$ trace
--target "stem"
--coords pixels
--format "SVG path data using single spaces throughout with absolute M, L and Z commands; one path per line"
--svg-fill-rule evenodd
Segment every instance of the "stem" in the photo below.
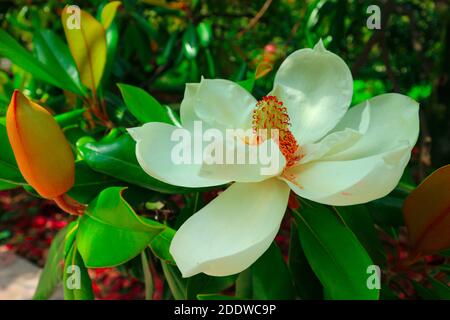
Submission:
M 67 213 L 77 216 L 82 216 L 87 207 L 87 206 L 78 202 L 77 201 L 66 194 L 63 194 L 53 199 L 54 201 L 58 206 L 60 208 Z

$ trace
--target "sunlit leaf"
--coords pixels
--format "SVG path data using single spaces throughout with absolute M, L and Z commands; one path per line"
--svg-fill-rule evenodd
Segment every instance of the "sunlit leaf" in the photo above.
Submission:
M 142 123 L 153 122 L 163 122 L 171 124 L 175 124 L 177 120 L 173 118 L 172 111 L 167 106 L 163 107 L 155 98 L 139 87 L 123 84 L 117 84 L 121 92 L 126 105 L 129 111 Z
M 81 15 L 80 20 L 79 29 L 70 25 L 71 13 L 68 12 L 67 7 L 64 7 L 61 17 L 66 37 L 69 47 L 78 69 L 82 83 L 93 91 L 95 91 L 102 77 L 106 60 L 106 42 L 105 31 L 102 25 L 97 20 L 84 10 L 79 11 Z
M 163 224 L 141 217 L 137 216 L 129 204 L 123 199 L 122 194 L 123 188 L 117 187 L 112 187 L 102 191 L 98 197 L 90 204 L 87 210 L 80 220 L 77 234 L 76 243 L 85 263 L 89 267 L 107 267 L 119 265 L 133 258 L 145 249 L 152 239 L 165 228 Z
M 101 14 L 101 22 L 105 30 L 108 29 L 114 19 L 115 16 L 118 8 L 121 4 L 121 2 L 119 1 L 112 1 L 108 3 L 104 6 L 104 7 Z

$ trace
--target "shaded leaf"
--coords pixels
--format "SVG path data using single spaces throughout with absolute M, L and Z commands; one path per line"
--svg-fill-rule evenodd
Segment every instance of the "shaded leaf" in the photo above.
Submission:
M 315 299 L 322 299 L 323 295 L 323 289 L 321 283 L 314 273 L 306 258 L 300 243 L 297 223 L 294 220 L 291 225 L 290 243 L 288 261 L 288 266 L 292 276 L 292 280 L 295 286 L 296 291 L 299 297 L 304 300 Z
M 450 199 L 449 195 L 450 177 L 450 164 L 435 171 L 422 182 L 407 198 L 404 203 L 403 209 L 404 219 L 408 230 L 411 248 L 415 254 L 422 254 L 433 253 L 450 247 Z
M 343 224 L 326 206 L 316 204 L 313 206 L 307 205 L 303 206 L 300 212 L 295 212 L 299 230 L 300 241 L 305 254 L 312 268 L 324 287 L 325 297 L 328 299 L 378 299 L 379 295 L 379 290 L 370 290 L 367 285 L 367 281 L 369 277 L 367 273 L 367 268 L 374 264 L 369 256 L 350 229 Z
M 374 226 L 374 222 L 367 208 L 363 205 L 356 205 L 352 206 L 346 206 L 334 207 L 334 208 L 346 225 L 350 228 L 367 251 L 375 263 L 380 264 L 384 263 L 386 259 L 381 243 Z
M 201 273 L 187 279 L 186 294 L 187 299 L 196 299 L 198 294 L 214 294 L 219 293 L 232 286 L 237 278 L 237 275 L 234 275 L 222 277 L 214 277 Z

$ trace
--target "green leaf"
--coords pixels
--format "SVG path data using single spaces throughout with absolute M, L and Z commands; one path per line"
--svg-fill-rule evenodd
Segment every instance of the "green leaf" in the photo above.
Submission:
M 24 70 L 32 74 L 36 78 L 49 83 L 57 87 L 71 91 L 75 93 L 79 91 L 72 85 L 67 84 L 59 78 L 59 76 L 52 71 L 53 69 L 47 67 L 19 44 L 16 40 L 3 30 L 0 30 L 0 43 L 3 43 L 0 47 L 0 55 L 9 59 L 15 64 Z
M 162 261 L 161 263 L 164 275 L 166 279 L 174 299 L 177 300 L 187 300 L 186 294 L 187 279 L 182 278 L 181 274 L 176 267 L 166 263 L 166 262 Z
M 101 143 L 103 142 L 86 142 L 78 146 L 78 150 L 81 156 L 92 169 L 126 182 L 148 189 L 164 193 L 183 193 L 193 189 L 179 187 L 170 185 L 151 177 L 143 171 L 137 161 L 135 153 L 135 141 L 127 134 L 111 142 Z
M 149 267 L 149 263 L 146 255 L 145 250 L 141 252 L 141 256 L 142 268 L 144 277 L 145 289 L 145 299 L 147 300 L 151 300 L 153 296 L 154 286 L 152 275 Z
M 156 235 L 149 245 L 153 253 L 160 259 L 167 263 L 171 264 L 175 264 L 175 262 L 169 251 L 170 244 L 175 234 L 175 230 L 168 227 L 166 227 L 163 231 Z
M 445 300 L 450 300 L 450 287 L 445 283 L 433 278 L 434 277 L 429 277 L 429 279 L 434 290 L 434 293 L 437 295 L 438 299 Z
M 82 84 L 74 61 L 66 44 L 51 30 L 39 30 L 34 33 L 33 42 L 38 60 L 45 66 L 47 70 L 52 70 L 52 74 L 57 75 L 57 80 L 63 83 L 63 87 L 70 88 L 70 91 L 83 96 L 86 94 L 86 89 Z
M 206 275 L 202 273 L 194 276 L 187 279 L 186 293 L 187 299 L 196 299 L 198 294 L 210 294 L 219 293 L 227 289 L 233 285 L 238 275 L 234 275 L 222 277 L 214 277 Z
M 109 176 L 102 174 L 92 170 L 84 161 L 77 161 L 75 165 L 75 182 L 73 187 L 69 190 L 68 195 L 72 197 L 79 202 L 84 203 L 88 203 L 92 201 L 103 190 L 109 187 L 120 185 L 118 181 Z
M 183 47 L 183 51 L 187 59 L 193 59 L 197 56 L 198 52 L 198 42 L 195 27 L 191 24 L 190 24 L 185 31 L 183 37 L 182 41 Z
M 376 264 L 381 264 L 386 262 L 386 257 L 379 238 L 375 229 L 373 220 L 367 208 L 363 205 L 353 205 L 355 206 L 334 207 L 337 213 L 346 225 L 350 228 L 367 251 Z
M 239 275 L 236 284 L 236 296 L 260 300 L 273 299 L 292 299 L 294 296 L 294 290 L 289 271 L 280 250 L 276 244 L 272 243 L 268 250 L 250 267 Z
M 417 295 L 421 298 L 425 300 L 437 300 L 438 298 L 436 293 L 432 290 L 423 286 L 423 285 L 418 282 L 414 280 L 411 281 L 411 282 L 413 286 L 416 291 Z
M 143 251 L 153 238 L 165 228 L 163 224 L 141 217 L 139 217 L 122 197 L 123 188 L 117 187 L 113 187 L 103 190 L 98 197 L 91 203 L 85 213 L 80 220 L 76 240 L 79 251 L 87 267 L 110 267 L 119 265 L 133 258 Z
M 297 294 L 302 300 L 315 300 L 323 298 L 323 289 L 321 284 L 308 262 L 306 258 L 300 243 L 297 223 L 294 220 L 291 225 L 290 243 L 288 261 L 288 266 L 290 270 Z
M 49 299 L 54 292 L 57 286 L 61 281 L 63 277 L 64 248 L 65 244 L 65 238 L 66 234 L 69 229 L 70 225 L 69 224 L 57 233 L 53 240 L 49 250 L 47 258 L 42 272 L 40 275 L 39 281 L 32 300 L 44 300 Z
M 18 186 L 19 185 L 8 183 L 9 182 L 5 182 L 1 180 L 0 180 L 0 191 L 8 190 L 17 188 Z
M 128 110 L 142 123 L 153 122 L 163 122 L 171 124 L 177 123 L 175 122 L 172 116 L 170 108 L 166 106 L 164 107 L 153 97 L 141 88 L 124 84 L 117 84 L 120 90 Z
M 252 76 L 245 80 L 239 81 L 236 83 L 238 84 L 249 92 L 252 93 L 255 82 L 255 75 L 253 74 Z
M 300 241 L 305 254 L 312 268 L 324 287 L 325 297 L 328 299 L 378 299 L 379 295 L 379 290 L 370 290 L 367 285 L 367 281 L 370 275 L 367 272 L 367 268 L 373 264 L 371 259 L 363 247 L 358 241 L 356 237 L 348 227 L 342 223 L 330 209 L 323 205 L 315 204 L 314 206 L 308 205 L 303 206 L 301 212 L 294 211 L 297 220 L 299 231 Z
M 0 176 L 0 180 L 9 184 L 23 185 L 27 184 L 21 174 L 16 161 L 10 144 L 5 125 L 2 123 L 0 123 Z
M 79 253 L 76 247 L 76 243 L 73 242 L 65 258 L 63 282 L 64 286 L 64 300 L 94 300 L 94 295 L 92 289 L 92 284 L 89 275 L 82 258 Z M 80 276 L 79 287 L 72 284 L 78 280 L 73 280 Z M 72 283 L 71 287 L 68 286 Z
M 212 38 L 212 28 L 210 23 L 206 22 L 202 21 L 204 22 L 199 23 L 197 27 L 197 33 L 200 44 L 203 47 L 207 47 L 210 45 Z
M 402 208 L 404 200 L 400 198 L 389 195 L 388 196 L 372 201 L 366 205 L 367 206 L 373 218 L 375 223 L 382 226 L 389 226 L 398 227 L 404 225 L 404 222 L 402 212 Z
M 54 117 L 55 119 L 58 123 L 61 128 L 65 128 L 65 127 L 73 125 L 83 120 L 83 114 L 85 113 L 86 109 L 78 109 L 74 110 L 57 115 Z

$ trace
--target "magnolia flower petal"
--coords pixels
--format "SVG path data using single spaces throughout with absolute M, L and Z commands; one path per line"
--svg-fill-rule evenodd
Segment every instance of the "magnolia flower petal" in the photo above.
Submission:
M 244 129 L 251 128 L 252 116 L 252 112 L 256 105 L 256 100 L 252 95 L 239 85 L 231 81 L 222 79 L 202 79 L 199 84 L 190 84 L 186 86 L 185 96 L 181 105 L 181 119 L 184 127 L 189 128 L 194 120 L 201 120 L 205 122 L 205 126 L 222 129 L 229 129 L 240 128 Z
M 289 188 L 283 181 L 273 178 L 262 182 L 252 183 L 235 183 L 206 206 L 187 220 L 176 233 L 170 247 L 170 252 L 184 277 L 189 277 L 201 272 L 214 276 L 225 276 L 241 272 L 247 268 L 253 263 L 267 250 L 277 233 L 286 209 L 289 195 Z
M 282 179 L 286 181 L 293 191 L 300 196 L 317 202 L 332 205 L 353 205 L 368 202 L 383 197 L 393 190 L 398 183 L 410 157 L 411 147 L 406 141 L 402 146 L 384 153 L 364 158 L 354 160 L 338 161 L 315 161 L 289 169 L 284 175 Z
M 194 121 L 202 121 L 195 112 L 194 107 L 196 97 L 200 83 L 187 83 L 185 88 L 184 97 L 181 103 L 180 108 L 180 117 L 182 126 L 187 129 L 191 129 L 194 125 Z
M 271 139 L 266 140 L 262 143 L 256 144 L 245 142 L 245 137 L 229 137 L 229 139 L 216 141 L 212 146 L 215 150 L 209 154 L 204 158 L 204 162 L 200 171 L 200 176 L 207 178 L 228 180 L 240 182 L 259 182 L 280 174 L 286 164 L 285 158 L 281 152 L 277 143 Z
M 351 102 L 353 90 L 353 82 L 351 72 L 343 60 L 336 55 L 326 50 L 321 41 L 312 49 L 303 49 L 296 51 L 287 57 L 281 65 L 275 77 L 273 90 L 270 94 L 276 96 L 286 105 L 292 124 L 291 129 L 300 145 L 317 141 L 335 126 L 344 115 Z
M 333 131 L 338 131 L 348 128 L 356 130 L 363 126 L 367 127 L 366 131 L 363 138 L 349 148 L 333 155 L 329 159 L 338 160 L 347 160 L 361 158 L 391 150 L 400 144 L 406 142 L 413 147 L 417 140 L 419 132 L 419 114 L 418 116 L 419 105 L 416 101 L 404 95 L 392 93 L 377 96 L 350 109 Z M 369 116 L 365 115 L 368 111 Z
M 165 123 L 151 122 L 140 127 L 128 129 L 129 132 L 136 141 L 136 156 L 140 165 L 147 174 L 161 181 L 174 185 L 186 187 L 203 187 L 221 185 L 230 182 L 224 180 L 203 178 L 198 175 L 202 162 L 202 137 L 194 137 L 194 134 L 186 129 L 173 126 Z
M 363 135 L 361 132 L 351 129 L 347 128 L 347 129 L 329 134 L 320 141 L 321 142 L 306 145 L 301 147 L 301 153 L 304 155 L 299 162 L 299 164 L 303 164 L 326 157 L 347 149 L 353 145 L 363 137 Z
M 338 145 L 342 140 L 337 141 L 331 153 L 327 150 L 318 161 L 314 161 L 291 168 L 284 173 L 284 178 L 295 192 L 301 196 L 318 202 L 335 205 L 349 205 L 367 202 L 385 196 L 396 186 L 410 158 L 411 149 L 417 141 L 419 129 L 418 104 L 414 100 L 399 94 L 385 94 L 372 99 L 351 109 L 329 136 L 342 135 L 344 131 L 364 133 L 361 137 L 346 145 L 345 149 Z

